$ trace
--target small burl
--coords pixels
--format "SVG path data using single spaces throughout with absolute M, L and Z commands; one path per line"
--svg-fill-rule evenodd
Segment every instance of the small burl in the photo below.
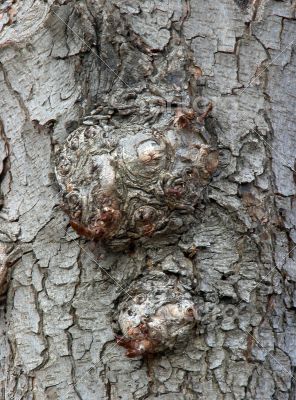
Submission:
M 118 305 L 118 314 L 117 318 L 120 329 L 123 335 L 115 337 L 118 344 L 126 349 L 126 355 L 131 358 L 156 353 L 186 344 L 191 336 L 197 320 L 198 314 L 197 309 L 187 285 L 183 285 L 179 277 L 158 272 L 146 275 L 140 279 L 134 281 L 125 297 Z

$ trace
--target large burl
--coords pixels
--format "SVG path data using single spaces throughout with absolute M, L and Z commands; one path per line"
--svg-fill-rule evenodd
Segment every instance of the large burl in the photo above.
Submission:
M 58 149 L 56 156 L 56 176 L 62 190 L 64 207 L 69 216 L 71 225 L 80 235 L 93 239 L 103 239 L 108 242 L 115 241 L 125 243 L 146 236 L 165 235 L 179 230 L 183 223 L 182 214 L 193 213 L 196 205 L 202 198 L 204 190 L 217 166 L 217 153 L 201 142 L 197 134 L 189 129 L 179 129 L 171 124 L 161 129 L 153 129 L 146 125 L 138 125 L 133 122 L 116 127 L 105 124 L 89 126 L 82 126 L 70 134 L 63 146 Z
M 181 280 L 175 276 L 160 272 L 146 275 L 142 279 L 136 280 L 131 286 L 128 293 L 120 304 L 118 310 L 119 314 L 117 318 L 123 336 L 116 336 L 117 344 L 126 348 L 126 356 L 133 357 L 151 354 L 178 346 L 187 343 L 190 336 L 196 323 L 197 315 L 197 310 L 187 285 L 183 285 Z

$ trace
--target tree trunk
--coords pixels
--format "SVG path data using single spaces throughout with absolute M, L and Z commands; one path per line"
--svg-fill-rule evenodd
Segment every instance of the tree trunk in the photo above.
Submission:
M 48 399 L 119 400 L 139 399 L 282 400 L 295 399 L 296 334 L 295 193 L 295 156 L 296 58 L 294 50 L 296 4 L 294 0 L 151 0 L 17 1 L 12 5 L 8 0 L 3 6 L 0 38 L 1 58 L 1 164 L 0 277 L 2 298 L 1 319 L 1 399 Z M 204 143 L 219 151 L 219 165 L 193 214 L 179 217 L 187 223 L 186 229 L 171 235 L 136 241 L 132 248 L 119 249 L 81 237 L 71 228 L 67 214 L 63 211 L 60 189 L 55 175 L 56 153 L 68 136 L 79 127 L 103 124 L 108 115 L 111 124 L 132 129 L 133 124 L 157 130 L 169 126 L 182 136 L 190 128 Z M 114 340 L 114 333 L 118 332 L 117 312 L 128 290 L 149 273 L 158 270 L 190 281 L 190 292 L 197 307 L 197 324 L 185 343 L 142 357 L 128 358 Z

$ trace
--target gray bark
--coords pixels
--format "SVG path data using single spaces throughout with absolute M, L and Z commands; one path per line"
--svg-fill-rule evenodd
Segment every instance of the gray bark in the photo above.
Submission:
M 15 3 L 16 11 L 13 24 L 8 21 L 0 33 L 1 140 L 0 152 L 1 196 L 2 202 L 0 228 L 1 293 L 5 292 L 7 280 L 9 288 L 2 300 L 0 348 L 1 399 L 71 399 L 103 400 L 132 399 L 291 400 L 296 398 L 295 382 L 296 348 L 295 246 L 296 240 L 295 193 L 296 107 L 295 1 L 257 0 L 253 2 L 228 0 L 56 1 L 26 0 Z M 123 118 L 121 106 L 130 106 L 127 94 L 131 89 L 147 100 L 160 97 L 170 101 L 178 94 L 182 100 L 201 98 L 201 103 L 213 102 L 213 109 L 202 130 L 205 141 L 218 149 L 220 154 L 218 172 L 210 183 L 203 205 L 187 230 L 179 236 L 161 241 L 148 241 L 130 252 L 119 252 L 75 235 L 63 210 L 54 171 L 54 150 L 100 105 L 107 104 Z M 196 283 L 194 295 L 200 311 L 199 322 L 184 346 L 174 348 L 147 358 L 128 359 L 114 340 L 114 315 L 123 292 L 146 270 L 156 268 L 157 264 L 168 265 L 176 274 L 190 270 Z M 133 108 L 127 118 L 142 119 Z

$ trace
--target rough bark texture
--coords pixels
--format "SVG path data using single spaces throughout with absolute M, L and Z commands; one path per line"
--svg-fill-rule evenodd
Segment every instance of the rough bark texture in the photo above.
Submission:
M 295 400 L 296 331 L 295 262 L 296 225 L 295 208 L 295 123 L 296 57 L 292 42 L 295 38 L 295 1 L 257 0 L 253 2 L 228 0 L 56 1 L 26 0 L 16 4 L 15 24 L 6 23 L 0 34 L 1 140 L 0 151 L 1 161 L 0 280 L 4 289 L 7 273 L 10 286 L 1 309 L 0 365 L 1 375 L 1 399 L 81 399 L 85 400 L 150 399 L 172 400 L 193 399 L 228 400 L 232 399 Z M 61 200 L 54 172 L 54 152 L 78 126 L 89 119 L 92 110 L 103 105 L 115 110 L 114 121 L 127 118 L 141 124 L 149 102 L 150 126 L 168 117 L 169 109 L 160 118 L 158 108 L 150 103 L 160 98 L 174 104 L 183 102 L 187 108 L 193 104 L 202 117 L 205 103 L 213 102 L 213 109 L 202 130 L 204 143 L 216 146 L 220 154 L 219 168 L 209 187 L 202 205 L 192 217 L 190 228 L 178 236 L 151 241 L 119 253 L 77 235 L 69 225 L 69 220 L 60 207 Z M 146 273 L 160 270 L 179 276 L 191 276 L 193 296 L 200 309 L 199 322 L 186 344 L 148 358 L 128 359 L 114 340 L 114 320 L 120 302 L 132 283 Z M 135 106 L 131 93 L 136 93 L 144 110 Z

